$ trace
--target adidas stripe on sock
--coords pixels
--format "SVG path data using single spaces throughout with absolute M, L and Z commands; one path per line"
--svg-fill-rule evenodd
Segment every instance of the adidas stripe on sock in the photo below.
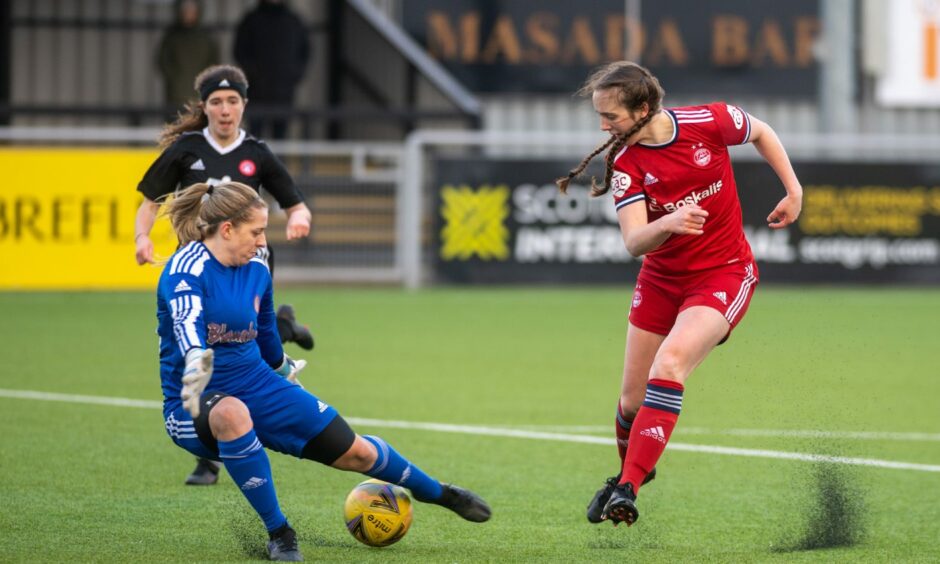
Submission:
M 365 474 L 371 477 L 402 486 L 409 489 L 417 500 L 427 502 L 438 500 L 442 492 L 441 484 L 429 476 L 398 453 L 380 437 L 369 435 L 362 436 L 374 445 L 378 454 L 375 464 Z

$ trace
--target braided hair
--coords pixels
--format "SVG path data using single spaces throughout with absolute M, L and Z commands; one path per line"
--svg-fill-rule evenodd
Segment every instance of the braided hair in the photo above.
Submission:
M 604 183 L 599 185 L 592 176 L 591 183 L 591 196 L 601 196 L 609 191 L 616 156 L 626 144 L 628 140 L 649 123 L 660 110 L 664 92 L 657 79 L 644 67 L 628 61 L 617 61 L 603 67 L 593 73 L 577 93 L 582 96 L 588 96 L 599 90 L 616 89 L 618 102 L 629 111 L 639 111 L 645 103 L 649 109 L 647 115 L 637 121 L 629 131 L 620 135 L 613 135 L 604 143 L 598 147 L 565 176 L 555 179 L 561 193 L 565 193 L 571 180 L 581 175 L 593 159 L 605 150 L 608 150 L 605 161 L 606 165 Z

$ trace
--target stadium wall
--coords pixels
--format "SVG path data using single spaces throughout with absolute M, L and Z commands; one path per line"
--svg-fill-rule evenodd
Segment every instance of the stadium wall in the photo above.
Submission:
M 306 241 L 287 243 L 283 236 L 283 213 L 272 213 L 268 239 L 277 255 L 277 282 L 403 284 L 411 288 L 434 283 L 498 282 L 623 283 L 639 265 L 625 254 L 608 201 L 587 199 L 580 187 L 560 198 L 552 182 L 599 142 L 599 134 L 543 135 L 435 130 L 415 132 L 405 144 L 294 142 L 272 144 L 272 149 L 285 161 L 313 212 L 313 231 Z M 762 224 L 777 192 L 777 179 L 750 146 L 733 150 L 749 238 L 768 280 L 822 283 L 899 283 L 940 284 L 940 168 L 934 156 L 940 151 L 940 137 L 896 137 L 886 141 L 882 136 L 784 136 L 806 191 L 803 218 L 787 231 L 768 231 Z M 6 259 L 0 270 L 0 289 L 153 289 L 159 269 L 137 266 L 133 258 L 133 222 L 140 198 L 134 187 L 157 153 L 153 150 L 75 146 L 78 140 L 129 144 L 152 135 L 154 131 L 116 130 L 0 128 L 0 137 L 21 145 L 0 149 L 0 163 L 13 174 L 0 197 L 0 250 Z M 155 231 L 159 254 L 169 256 L 176 244 L 165 224 Z M 50 147 L 52 140 L 72 140 L 73 145 Z M 28 146 L 41 136 L 47 145 Z

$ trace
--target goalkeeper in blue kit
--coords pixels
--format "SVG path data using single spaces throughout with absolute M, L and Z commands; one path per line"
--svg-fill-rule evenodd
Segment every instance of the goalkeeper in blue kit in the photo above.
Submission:
M 305 203 L 304 198 L 284 164 L 262 140 L 248 134 L 240 127 L 248 99 L 248 82 L 242 69 L 229 65 L 215 65 L 205 69 L 195 78 L 194 93 L 198 95 L 174 121 L 166 125 L 160 135 L 160 154 L 147 170 L 136 188 L 143 198 L 135 219 L 135 258 L 140 265 L 154 262 L 154 246 L 150 236 L 162 201 L 178 189 L 198 183 L 216 184 L 225 181 L 237 181 L 248 185 L 260 193 L 264 191 L 272 196 L 287 216 L 285 235 L 288 241 L 302 240 L 310 234 L 311 212 Z M 305 350 L 314 349 L 314 338 L 308 327 L 298 323 L 292 306 L 283 303 L 277 310 L 277 327 L 282 342 L 293 342 Z M 195 468 L 185 481 L 186 485 L 211 485 L 217 483 L 219 466 L 209 459 L 199 458 Z M 274 273 L 275 263 L 273 249 L 268 248 L 258 253 L 267 259 L 270 271 Z
M 268 530 L 267 552 L 271 560 L 302 561 L 295 533 L 280 509 L 266 449 L 315 461 L 343 470 L 354 471 L 408 488 L 417 500 L 444 506 L 471 522 L 488 521 L 491 509 L 479 496 L 465 489 L 436 481 L 378 437 L 357 435 L 333 407 L 302 387 L 297 378 L 305 363 L 285 356 L 277 329 L 271 277 L 266 262 L 256 253 L 266 245 L 267 206 L 254 189 L 243 184 L 232 182 L 216 185 L 196 184 L 177 194 L 165 207 L 181 245 L 166 264 L 158 285 L 157 312 L 165 427 L 175 444 L 197 456 L 220 461 Z

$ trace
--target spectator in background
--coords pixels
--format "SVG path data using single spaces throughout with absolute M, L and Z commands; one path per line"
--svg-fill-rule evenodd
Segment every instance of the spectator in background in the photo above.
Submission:
M 169 117 L 171 122 L 176 116 L 176 112 L 182 109 L 193 97 L 193 86 L 196 75 L 204 69 L 220 62 L 219 47 L 215 40 L 200 23 L 201 15 L 201 7 L 198 0 L 176 0 L 175 5 L 175 21 L 165 32 L 160 42 L 157 59 L 157 66 L 164 80 L 166 106 L 174 108 Z
M 252 88 L 252 100 L 255 107 L 286 111 L 292 107 L 296 88 L 302 79 L 310 54 L 310 46 L 305 25 L 282 0 L 260 0 L 256 8 L 245 14 L 237 28 L 235 38 L 234 55 L 238 65 L 243 69 Z M 287 118 L 282 116 L 267 118 L 262 115 L 250 119 L 250 130 L 253 135 L 282 139 L 287 136 Z

